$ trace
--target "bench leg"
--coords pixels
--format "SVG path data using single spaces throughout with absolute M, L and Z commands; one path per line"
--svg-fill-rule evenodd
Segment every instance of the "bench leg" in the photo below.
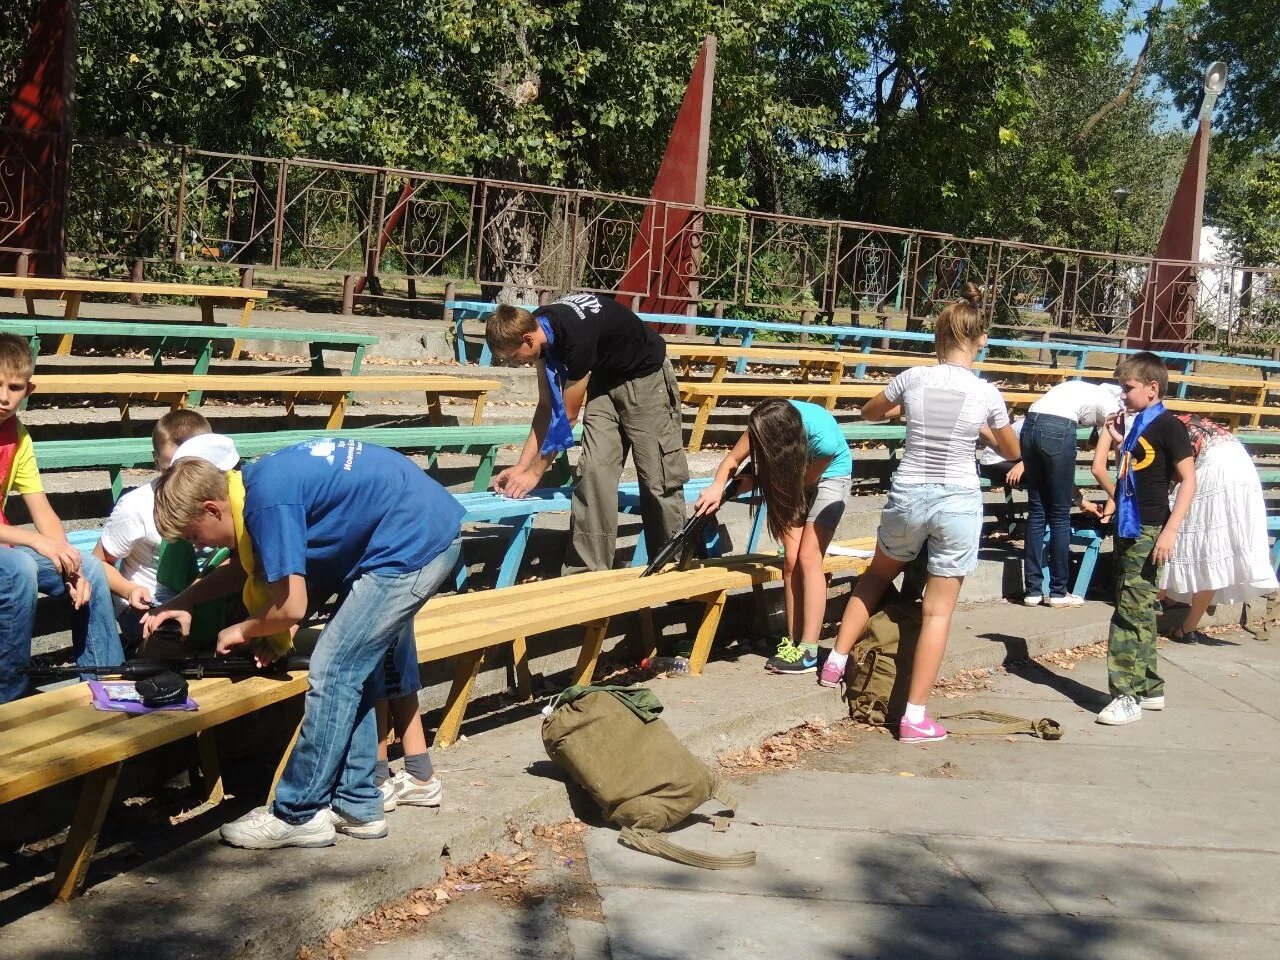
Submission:
M 642 662 L 656 657 L 658 652 L 658 635 L 652 609 L 647 607 L 637 611 L 640 633 L 640 649 L 638 653 L 637 661 Z
M 609 617 L 587 623 L 584 641 L 573 674 L 572 685 L 585 685 L 590 683 L 610 624 Z
M 508 587 L 515 584 L 530 537 L 534 514 L 528 514 L 523 517 L 510 518 L 500 521 L 501 525 L 506 525 L 514 528 L 513 536 L 504 553 L 494 588 Z
M 436 748 L 448 747 L 455 743 L 458 739 L 466 708 L 477 675 L 483 663 L 485 651 L 482 650 L 456 657 L 455 675 L 447 700 L 443 716 L 433 744 Z
M 528 702 L 533 699 L 532 678 L 529 662 L 527 644 L 527 639 L 523 636 L 514 638 L 512 644 L 512 652 L 516 686 L 516 690 L 521 702 Z
M 52 881 L 55 897 L 60 902 L 67 902 L 77 894 L 84 880 L 96 846 L 104 818 L 118 781 L 123 762 L 117 762 L 87 775 L 61 856 Z
M 712 644 L 720 622 L 727 596 L 727 591 L 720 591 L 703 597 L 706 604 L 702 620 L 696 634 L 689 665 L 691 675 L 698 675 L 702 673 L 708 660 Z
M 688 450 L 695 453 L 700 451 L 706 428 L 711 414 L 716 404 L 715 398 L 707 397 L 702 400 L 691 431 L 688 446 Z
M 207 340 L 202 343 L 200 353 L 195 362 L 192 372 L 194 376 L 203 376 L 208 373 L 211 365 L 214 344 L 212 340 Z M 188 406 L 195 407 L 201 406 L 203 402 L 203 390 L 193 390 L 188 393 L 187 398 Z M 159 357 L 157 353 L 157 366 L 159 366 Z
M 331 411 L 326 424 L 326 429 L 333 430 L 341 429 L 348 403 L 348 396 L 344 394 L 334 400 L 331 407 Z
M 206 296 L 199 299 L 199 304 L 201 315 L 201 322 L 206 325 L 213 325 L 216 320 L 214 312 L 214 306 L 212 300 Z
M 492 445 L 481 455 L 471 487 L 472 492 L 482 492 L 488 489 L 496 462 L 498 446 Z
M 239 327 L 248 327 L 250 317 L 255 305 L 255 301 L 247 300 L 242 310 Z M 241 340 L 237 339 L 233 342 L 230 354 L 230 359 L 235 360 L 239 358 L 243 345 Z
M 483 422 L 483 417 L 487 395 L 486 393 L 479 393 L 476 398 L 473 412 L 472 425 L 481 425 Z
M 444 421 L 441 402 L 439 394 L 427 394 L 427 403 L 428 407 L 429 421 L 432 426 L 444 426 Z
M 727 358 L 717 358 L 714 362 L 713 373 L 711 379 L 711 383 L 719 383 L 724 381 L 727 372 L 728 362 Z
M 77 293 L 68 293 L 64 314 L 64 320 L 71 321 L 78 319 L 78 315 L 81 299 L 81 295 Z M 55 354 L 59 356 L 67 356 L 71 353 L 73 342 L 73 335 L 69 333 L 61 337 Z
M 1086 544 L 1081 560 L 1074 586 L 1074 594 L 1083 598 L 1087 596 L 1096 564 L 1100 551 L 1102 540 L 1098 538 Z
M 278 785 L 280 781 L 298 741 L 305 716 L 300 702 L 300 715 L 294 730 L 274 773 L 269 789 L 266 801 L 266 805 L 269 809 L 273 804 Z
M 25 291 L 24 296 L 26 307 L 27 316 L 36 316 L 35 305 L 35 300 L 34 293 Z
M 201 779 L 201 787 L 204 802 L 215 805 L 221 802 L 225 797 L 214 727 L 195 733 L 198 763 Z

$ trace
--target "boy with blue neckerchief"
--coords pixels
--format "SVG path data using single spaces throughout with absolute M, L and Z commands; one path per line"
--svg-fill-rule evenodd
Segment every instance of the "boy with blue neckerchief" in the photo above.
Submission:
M 683 487 L 688 478 L 678 388 L 663 339 L 633 312 L 607 296 L 579 292 L 531 312 L 511 305 L 500 306 L 486 321 L 486 339 L 497 361 L 515 365 L 538 364 L 540 395 L 532 426 L 517 463 L 494 477 L 493 489 L 507 497 L 522 498 L 535 488 L 558 454 L 573 446 L 573 423 L 584 408 L 582 449 L 571 513 L 571 548 L 565 571 L 610 569 L 613 565 L 618 523 L 617 489 L 626 453 L 631 452 L 638 477 L 644 532 L 651 556 L 681 529 L 685 515 Z
M 1140 720 L 1144 710 L 1164 710 L 1163 681 L 1157 673 L 1157 626 L 1158 568 L 1172 557 L 1179 529 L 1195 496 L 1194 452 L 1185 427 L 1161 402 L 1169 381 L 1163 361 L 1151 352 L 1133 354 L 1118 367 L 1117 374 L 1130 423 L 1126 432 L 1116 417 L 1108 418 L 1107 427 L 1111 440 L 1118 445 L 1118 481 L 1114 484 L 1104 471 L 1097 478 L 1116 505 L 1115 563 L 1117 594 L 1108 640 L 1108 675 L 1112 702 L 1097 715 L 1099 724 L 1122 725 Z M 1172 508 L 1169 499 L 1171 485 L 1179 484 Z

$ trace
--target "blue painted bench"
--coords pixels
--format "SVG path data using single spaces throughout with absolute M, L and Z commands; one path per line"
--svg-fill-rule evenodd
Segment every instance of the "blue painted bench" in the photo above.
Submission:
M 933 344 L 933 333 L 918 331 L 898 331 L 847 325 L 808 325 L 777 321 L 755 321 L 730 318 L 688 317 L 683 315 L 640 313 L 640 317 L 647 322 L 659 324 L 681 324 L 713 328 L 716 344 L 726 335 L 739 337 L 741 346 L 750 347 L 758 333 L 764 332 L 808 334 L 830 337 L 838 347 L 856 343 L 864 353 L 871 353 L 877 343 L 881 348 L 894 342 L 906 344 Z M 1140 352 L 1133 348 L 1052 340 L 1045 341 L 990 337 L 987 348 L 977 358 L 984 361 L 991 347 L 1049 351 L 1052 364 L 1056 367 L 1059 353 L 1074 356 L 1076 368 L 1084 369 L 1088 354 L 1095 353 L 1125 355 Z M 1163 358 L 1181 365 L 1181 373 L 1190 374 L 1195 362 L 1211 362 L 1253 367 L 1260 370 L 1265 377 L 1280 369 L 1280 361 L 1263 358 L 1164 351 L 1155 351 Z M 444 306 L 453 312 L 455 328 L 455 345 L 459 362 L 466 363 L 463 321 L 477 319 L 495 310 L 495 304 L 477 301 L 448 301 Z M 489 365 L 492 357 L 486 343 L 481 350 L 480 365 Z M 736 362 L 735 373 L 745 373 L 748 360 L 743 358 Z M 1181 383 L 1178 388 L 1178 396 L 1185 399 L 1188 383 Z M 855 376 L 863 378 L 866 368 L 858 367 Z M 525 305 L 527 309 L 534 309 L 535 305 Z

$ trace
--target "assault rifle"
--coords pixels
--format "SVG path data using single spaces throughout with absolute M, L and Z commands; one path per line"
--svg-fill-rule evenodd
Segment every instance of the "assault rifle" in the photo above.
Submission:
M 309 669 L 309 658 L 297 655 L 282 658 L 261 669 L 251 657 L 198 657 L 183 659 L 138 659 L 115 665 L 34 665 L 26 669 L 26 675 L 46 679 L 74 678 L 83 674 L 132 680 L 154 677 L 162 673 L 171 672 L 190 679 L 259 676 L 283 678 L 291 671 Z
M 678 570 L 685 570 L 691 560 L 700 535 L 706 524 L 713 517 L 712 513 L 690 517 L 669 542 L 660 549 L 640 575 L 645 578 L 658 572 L 679 553 Z M 721 498 L 722 503 L 731 500 L 736 496 L 743 477 L 750 475 L 750 468 L 738 472 L 726 484 Z

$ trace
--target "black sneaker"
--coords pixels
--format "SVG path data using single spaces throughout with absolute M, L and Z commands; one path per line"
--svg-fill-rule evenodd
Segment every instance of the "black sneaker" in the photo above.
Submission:
M 817 652 L 794 644 L 789 638 L 785 638 L 779 646 L 777 653 L 766 661 L 765 670 L 776 674 L 797 675 L 812 673 L 817 669 Z

